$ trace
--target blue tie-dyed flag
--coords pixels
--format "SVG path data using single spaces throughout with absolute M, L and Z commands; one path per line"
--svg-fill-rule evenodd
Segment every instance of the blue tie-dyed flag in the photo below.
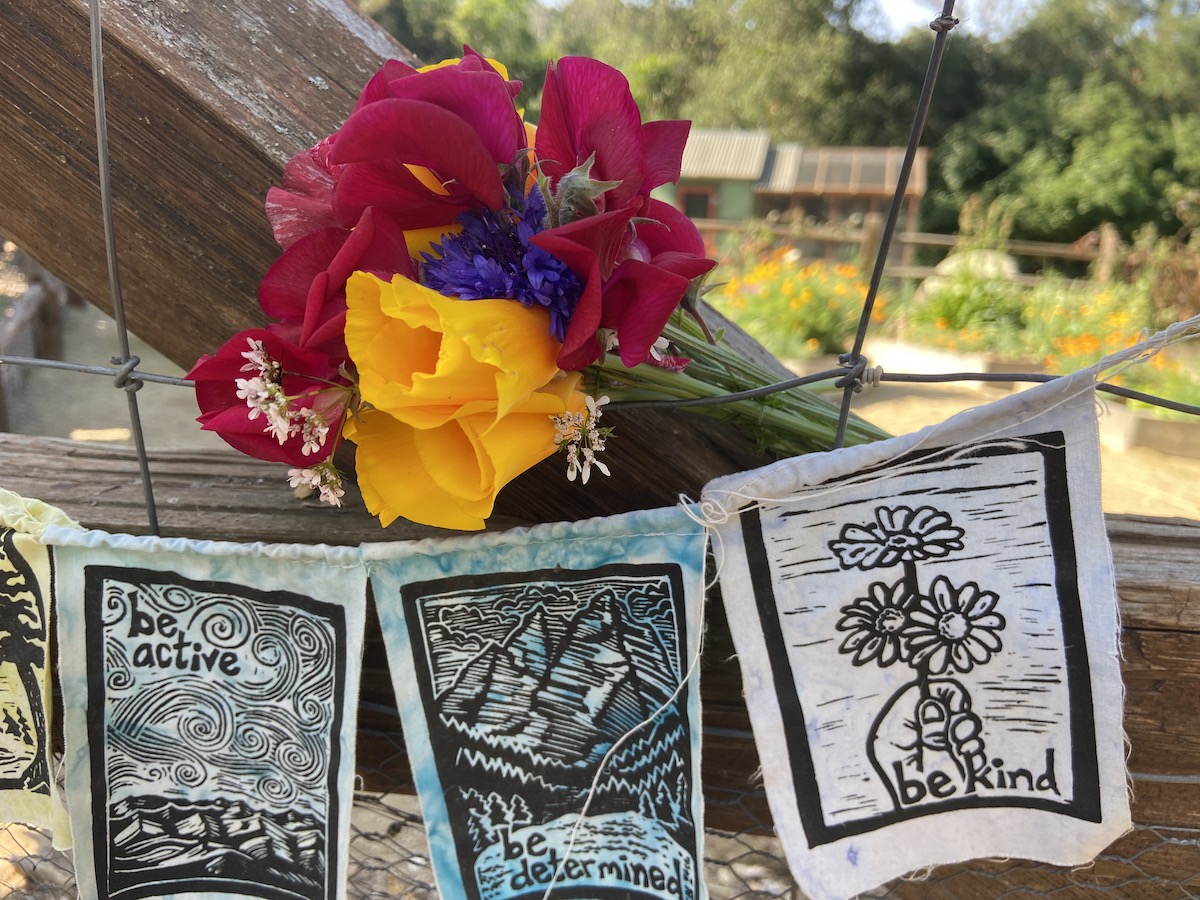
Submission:
M 550 896 L 692 900 L 703 897 L 700 843 L 698 644 L 701 635 L 705 531 L 679 508 L 487 535 L 364 548 L 442 897 L 478 900 Z

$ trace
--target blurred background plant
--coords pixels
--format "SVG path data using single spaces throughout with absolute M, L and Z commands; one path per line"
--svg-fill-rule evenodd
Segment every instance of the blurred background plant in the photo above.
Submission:
M 857 325 L 868 286 L 868 276 L 857 265 L 845 262 L 804 261 L 794 249 L 784 247 L 764 252 L 740 265 L 730 264 L 724 269 L 728 279 L 705 296 L 707 300 L 746 331 L 781 360 L 801 360 L 842 353 L 848 349 Z M 876 298 L 874 310 L 875 322 L 883 322 L 887 298 L 881 295 Z
M 959 244 L 934 275 L 920 283 L 887 278 L 875 304 L 873 333 L 941 351 L 989 355 L 1030 371 L 1065 375 L 1133 345 L 1144 335 L 1200 313 L 1200 244 L 1194 224 L 1200 209 L 1200 192 L 1180 192 L 1175 206 L 1183 228 L 1163 237 L 1151 226 L 1142 228 L 1109 272 L 1093 271 L 1090 278 L 1071 278 L 1047 269 L 1042 276 L 1022 275 L 1015 259 L 1006 252 L 1014 221 L 1025 202 L 1018 198 L 970 199 L 960 214 Z M 848 352 L 867 290 L 869 271 L 853 263 L 805 258 L 788 238 L 749 223 L 725 241 L 719 271 L 727 277 L 706 298 L 782 360 L 793 362 Z M 1195 347 L 1183 345 L 1115 375 L 1113 383 L 1200 406 L 1200 358 Z M 1136 403 L 1160 416 L 1185 416 Z

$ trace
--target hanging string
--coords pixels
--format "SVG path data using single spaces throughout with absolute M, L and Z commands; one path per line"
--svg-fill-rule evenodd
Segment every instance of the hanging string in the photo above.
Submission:
M 140 360 L 131 354 L 124 312 L 116 250 L 104 91 L 102 32 L 99 0 L 90 0 L 90 21 L 91 55 L 97 146 L 98 177 L 100 191 L 110 292 L 121 352 L 110 360 L 116 367 L 114 385 L 125 391 L 142 481 L 150 533 L 157 536 L 159 529 L 147 454 L 136 394 L 144 381 L 134 375 Z

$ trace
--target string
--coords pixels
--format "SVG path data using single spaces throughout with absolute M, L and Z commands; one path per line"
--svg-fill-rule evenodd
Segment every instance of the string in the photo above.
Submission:
M 600 780 L 608 764 L 617 751 L 643 728 L 652 724 L 670 708 L 689 685 L 700 663 L 703 625 L 703 604 L 700 604 L 700 619 L 695 630 L 695 648 L 691 653 L 689 666 L 673 692 L 655 711 L 621 735 L 600 760 L 584 801 L 572 826 L 569 839 L 562 858 L 555 870 L 541 900 L 549 900 L 554 889 L 572 855 L 577 840 L 599 786 Z M 697 880 L 702 877 L 698 871 Z

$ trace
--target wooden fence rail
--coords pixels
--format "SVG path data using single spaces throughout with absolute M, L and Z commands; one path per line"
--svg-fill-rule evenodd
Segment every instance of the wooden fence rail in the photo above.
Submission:
M 836 256 L 839 248 L 848 247 L 863 267 L 872 265 L 880 244 L 884 217 L 878 214 L 868 214 L 861 227 L 844 227 L 832 225 L 783 224 L 760 221 L 740 222 L 721 220 L 697 220 L 697 226 L 710 244 L 725 235 L 747 232 L 768 233 L 782 243 L 824 245 L 819 255 L 824 258 Z M 1112 275 L 1114 259 L 1120 244 L 1118 234 L 1112 226 L 1105 225 L 1093 241 L 1080 241 L 1072 244 L 1008 239 L 994 248 L 1013 256 L 1084 263 L 1091 265 L 1096 280 L 1107 280 Z M 974 245 L 975 240 L 967 236 L 907 231 L 898 231 L 893 238 L 893 245 L 885 275 L 895 278 L 922 280 L 936 273 L 934 267 L 912 265 L 913 251 L 919 247 L 950 249 Z M 1012 279 L 1018 283 L 1034 286 L 1042 280 L 1041 276 L 1020 274 Z M 890 261 L 897 255 L 900 259 L 894 264 Z

